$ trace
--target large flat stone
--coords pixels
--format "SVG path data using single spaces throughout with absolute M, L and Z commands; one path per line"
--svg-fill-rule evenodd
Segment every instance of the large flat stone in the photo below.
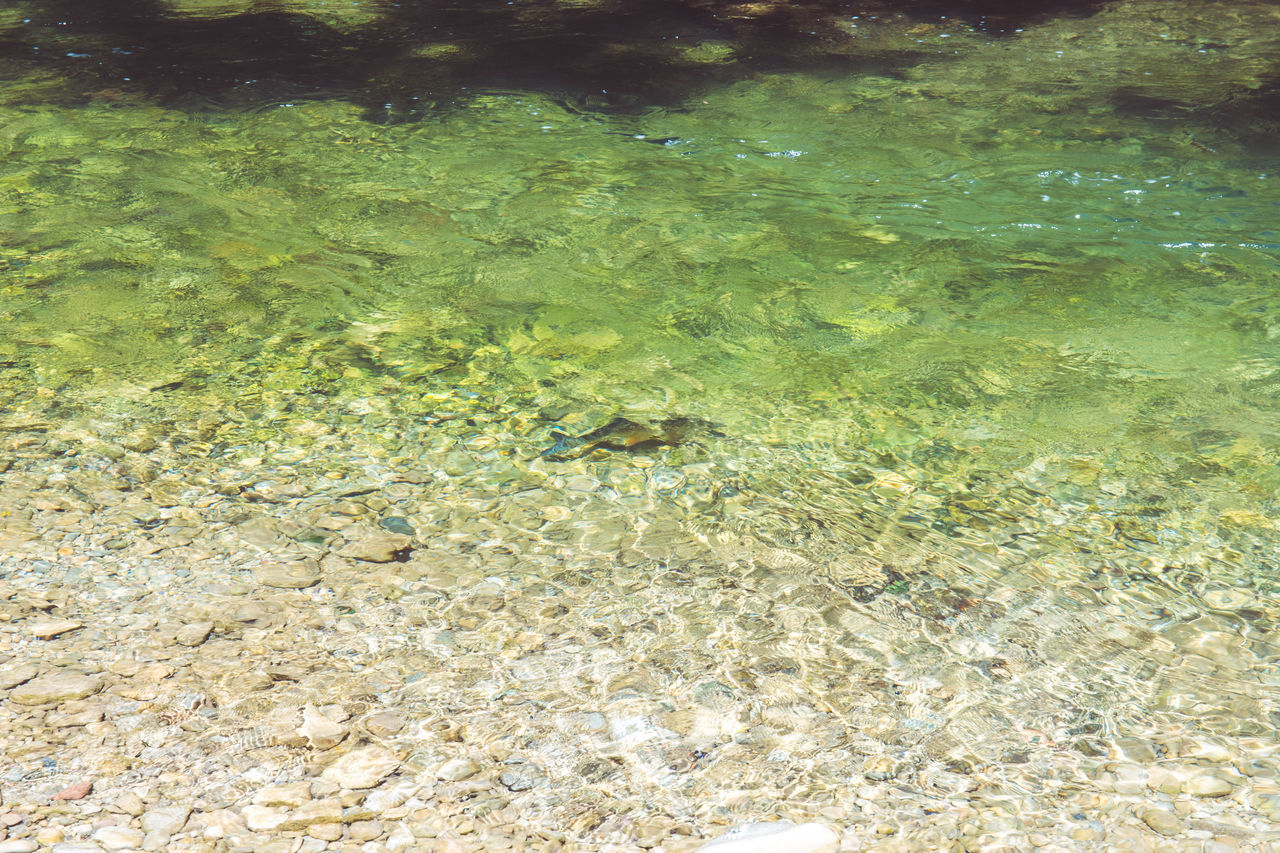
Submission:
M 28 624 L 28 630 L 31 635 L 43 640 L 51 639 L 73 630 L 83 627 L 79 621 L 64 619 L 41 619 Z
M 9 697 L 16 703 L 24 705 L 39 705 L 59 703 L 71 700 L 84 698 L 97 692 L 102 688 L 103 682 L 99 678 L 74 671 L 59 671 L 35 678 L 13 689 Z

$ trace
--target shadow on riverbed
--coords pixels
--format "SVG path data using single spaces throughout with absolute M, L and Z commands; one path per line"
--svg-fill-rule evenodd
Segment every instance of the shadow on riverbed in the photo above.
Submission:
M 72 80 L 78 99 L 106 92 L 112 97 L 143 97 L 181 108 L 243 107 L 304 98 L 343 98 L 360 104 L 372 119 L 394 122 L 426 117 L 483 90 L 527 90 L 554 94 L 588 110 L 625 111 L 680 104 L 711 84 L 767 70 L 804 69 L 859 70 L 894 75 L 940 52 L 918 47 L 911 28 L 925 22 L 962 25 L 995 37 L 1048 16 L 1093 14 L 1104 3 L 1075 0 L 1044 4 L 923 2 L 852 8 L 834 0 L 812 2 L 671 0 L 618 3 L 481 2 L 384 4 L 376 15 L 345 29 L 301 13 L 274 11 L 203 17 L 176 15 L 158 0 L 56 0 L 32 4 L 22 23 L 0 32 L 0 68 L 38 68 Z M 843 27 L 856 12 L 862 28 L 856 40 Z

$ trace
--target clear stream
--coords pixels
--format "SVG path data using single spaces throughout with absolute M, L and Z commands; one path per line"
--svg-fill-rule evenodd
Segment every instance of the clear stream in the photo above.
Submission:
M 901 687 L 895 723 L 873 735 L 904 750 L 933 736 L 926 753 L 1002 763 L 1010 743 L 1049 743 L 1090 757 L 1125 739 L 1191 731 L 1209 739 L 1274 738 L 1280 712 L 1280 258 L 1280 19 L 1271 3 L 1120 2 L 1052 8 L 1032 18 L 935 5 L 506 3 L 463 9 L 327 3 L 13 3 L 0 10 L 0 356 L 5 428 L 79 418 L 99 429 L 204 425 L 175 458 L 305 442 L 296 422 L 338 422 L 387 444 L 431 440 L 433 423 L 490 463 L 594 477 L 626 526 L 662 507 L 720 558 L 694 574 L 747 566 L 762 577 L 824 576 L 831 593 L 793 603 L 822 624 L 810 638 L 778 610 L 793 639 L 772 649 L 816 680 L 875 669 Z M 560 432 L 583 433 L 621 416 L 643 424 L 684 417 L 694 425 L 680 444 L 637 452 L 601 446 L 560 461 L 537 456 Z M 459 416 L 477 413 L 475 436 L 456 432 Z M 843 594 L 857 606 L 842 615 L 827 608 Z M 778 642 L 749 632 L 731 643 Z

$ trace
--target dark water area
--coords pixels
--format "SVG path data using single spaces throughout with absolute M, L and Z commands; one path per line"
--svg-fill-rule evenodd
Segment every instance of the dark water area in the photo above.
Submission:
M 210 7 L 211 17 L 191 17 L 160 1 L 73 2 L 42 3 L 23 11 L 22 26 L 11 32 L 6 51 L 11 58 L 101 85 L 125 86 L 154 97 L 246 98 L 250 100 L 343 97 L 361 103 L 375 119 L 391 103 L 396 119 L 421 117 L 477 89 L 531 89 L 583 101 L 596 108 L 619 109 L 678 104 L 704 87 L 743 73 L 785 69 L 827 72 L 905 69 L 919 63 L 936 51 L 887 40 L 855 55 L 840 45 L 849 35 L 839 22 L 843 18 L 920 22 L 949 21 L 992 36 L 1006 36 L 1036 20 L 1089 16 L 1104 3 L 1013 4 L 929 3 L 850 6 L 846 3 L 728 4 L 679 2 L 528 4 L 494 2 L 457 5 L 430 3 L 373 4 L 353 22 L 341 20 L 341 7 L 311 8 L 304 4 L 259 4 L 233 15 L 234 9 Z M 724 41 L 736 51 L 732 69 L 674 61 L 667 44 L 680 39 Z M 466 45 L 468 55 L 443 61 L 421 54 L 438 44 Z
M 1066 778 L 1118 792 L 1115 761 L 1138 762 L 1149 779 L 1221 765 L 1234 793 L 1200 818 L 1265 831 L 1276 794 L 1236 765 L 1274 759 L 1280 694 L 1280 262 L 1280 18 L 1273 3 L 644 3 L 47 2 L 0 9 L 0 391 L 0 472 L 121 465 L 103 446 L 194 481 L 236 465 L 312 483 L 360 472 L 379 488 L 419 466 L 436 470 L 444 495 L 398 494 L 420 548 L 478 554 L 505 536 L 525 544 L 490 570 L 527 596 L 572 574 L 579 593 L 630 626 L 652 611 L 671 617 L 659 638 L 624 630 L 581 651 L 615 674 L 638 647 L 672 657 L 671 696 L 714 675 L 718 649 L 737 650 L 730 682 L 740 701 L 793 709 L 768 718 L 789 768 L 891 755 L 897 767 L 980 781 L 1041 810 Z M 716 796 L 723 779 L 637 771 L 675 811 Z M 524 683 L 582 698 L 562 673 L 574 661 L 549 652 L 526 665 Z M 844 726 L 838 759 L 804 714 Z M 674 576 L 707 593 L 686 601 L 654 579 Z M 760 699 L 783 672 L 786 701 Z M 1155 783 L 1132 796 L 1178 799 Z M 750 763 L 743 776 L 759 783 L 773 771 Z M 396 598 L 427 593 L 406 580 Z

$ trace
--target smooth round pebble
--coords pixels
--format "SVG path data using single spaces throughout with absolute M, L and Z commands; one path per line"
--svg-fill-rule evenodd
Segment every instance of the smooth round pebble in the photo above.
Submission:
M 1209 774 L 1193 777 L 1186 782 L 1183 787 L 1186 792 L 1202 798 L 1215 798 L 1230 795 L 1234 789 L 1230 782 L 1218 776 Z

